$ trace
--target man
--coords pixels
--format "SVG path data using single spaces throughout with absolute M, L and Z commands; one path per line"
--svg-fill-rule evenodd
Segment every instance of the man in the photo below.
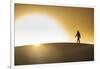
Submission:
M 76 36 L 74 37 L 77 37 L 77 43 L 80 43 L 80 40 L 81 36 L 79 31 L 78 29 Z

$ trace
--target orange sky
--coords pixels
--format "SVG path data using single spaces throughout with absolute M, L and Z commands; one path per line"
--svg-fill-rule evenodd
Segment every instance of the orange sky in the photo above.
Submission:
M 94 9 L 92 8 L 82 8 L 76 7 L 78 8 L 74 7 L 70 7 L 58 6 L 53 6 L 37 5 L 21 4 L 15 4 L 15 24 L 16 22 L 16 21 L 20 19 L 22 16 L 26 16 L 30 14 L 36 13 L 45 14 L 50 16 L 56 20 L 57 21 L 58 21 L 61 26 L 64 30 L 64 33 L 65 31 L 67 37 L 69 38 L 68 41 L 69 42 L 75 42 L 76 38 L 75 40 L 75 35 L 78 29 L 80 31 L 81 35 L 82 39 L 81 37 L 81 42 L 83 43 L 87 43 L 94 44 Z

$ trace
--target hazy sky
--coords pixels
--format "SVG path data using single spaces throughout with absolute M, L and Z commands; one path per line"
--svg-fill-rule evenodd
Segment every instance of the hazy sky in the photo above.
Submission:
M 91 44 L 94 44 L 94 9 L 93 8 L 80 8 L 78 7 L 77 9 L 76 7 L 59 7 L 59 6 L 27 5 L 27 4 L 15 4 L 15 44 L 17 42 L 20 40 L 20 38 L 22 38 L 23 37 L 24 38 L 24 35 L 26 37 L 25 35 L 26 33 L 24 33 L 25 32 L 25 30 L 27 30 L 29 32 L 29 30 L 33 29 L 30 26 L 32 26 L 33 25 L 34 27 L 36 27 L 37 25 L 41 26 L 41 25 L 49 26 L 44 28 L 44 29 L 42 27 L 39 27 L 40 29 L 42 29 L 41 33 L 37 33 L 42 35 L 42 31 L 44 31 L 44 30 L 46 31 L 45 29 L 49 27 L 53 27 L 50 29 L 53 30 L 54 29 L 54 31 L 51 31 L 51 32 L 55 32 L 56 29 L 60 30 L 60 31 L 56 31 L 56 33 L 53 33 L 54 34 L 56 35 L 54 37 L 57 36 L 55 39 L 58 38 L 59 41 L 61 39 L 61 37 L 57 37 L 62 35 L 62 39 L 68 42 L 76 42 L 75 34 L 76 34 L 77 30 L 79 30 L 81 34 L 81 41 L 82 43 L 91 43 Z M 26 23 L 27 21 L 30 22 L 29 20 L 31 20 L 32 23 L 32 20 L 35 20 L 35 23 L 31 24 L 29 23 L 30 25 L 28 25 L 28 23 Z M 41 20 L 43 21 L 44 20 L 45 23 L 42 23 L 41 25 L 39 23 L 38 21 L 40 21 L 41 22 Z M 50 35 L 50 34 L 52 34 L 52 33 L 51 33 L 48 31 L 48 34 L 49 34 L 50 38 L 52 38 L 53 35 Z M 60 26 L 60 28 L 55 26 L 55 24 L 52 24 L 55 23 L 58 24 Z M 23 22 L 24 23 L 25 22 L 25 25 L 21 24 L 18 25 L 18 21 L 19 23 Z M 24 28 L 28 26 L 28 28 L 30 28 L 30 29 L 28 29 L 28 30 Z M 25 19 L 25 17 L 27 17 L 30 16 L 29 19 L 27 18 Z M 63 32 L 60 30 L 60 28 L 63 30 Z M 33 32 L 36 32 L 36 30 L 33 30 Z M 21 27 L 22 29 L 25 29 L 25 30 L 21 30 Z M 29 15 L 33 15 L 33 17 Z M 34 28 L 34 29 L 38 29 L 38 28 Z M 22 34 L 19 34 L 19 33 L 22 33 Z M 46 34 L 46 33 L 43 33 L 43 34 Z M 47 36 L 46 38 L 49 37 Z M 28 20 L 26 20 L 26 19 L 28 19 Z M 50 22 L 49 20 L 51 20 Z M 53 22 L 52 20 L 54 20 Z M 31 33 L 32 31 L 30 31 Z M 62 33 L 60 34 L 60 32 Z M 19 38 L 18 40 L 17 38 Z M 39 17 L 39 16 L 41 16 Z M 50 18 L 48 19 L 48 18 Z M 50 23 L 52 23 L 50 24 Z M 36 25 L 36 24 L 38 24 Z M 22 34 L 24 34 L 22 35 Z M 28 36 L 30 36 L 28 35 Z M 33 38 L 33 39 L 35 39 Z M 37 39 L 37 40 L 39 40 Z M 45 39 L 45 40 L 47 40 Z M 39 18 L 39 19 L 38 18 Z M 24 20 L 23 19 L 24 19 Z M 25 20 L 26 20 L 26 21 Z M 37 21 L 36 21 L 37 20 Z M 47 22 L 46 21 L 47 21 Z M 37 23 L 36 23 L 37 22 Z M 35 24 L 35 25 L 34 25 Z M 22 26 L 23 25 L 23 26 Z M 54 28 L 53 28 L 54 27 Z M 64 32 L 64 33 L 63 33 Z M 36 36 L 36 35 L 35 35 Z M 46 36 L 46 35 L 45 36 Z M 37 36 L 38 37 L 38 36 Z M 42 36 L 41 37 L 42 37 Z M 27 37 L 28 38 L 28 37 Z M 45 37 L 44 37 L 45 38 Z M 60 38 L 60 39 L 59 38 Z M 63 38 L 64 38 L 64 39 Z M 41 41 L 41 40 L 40 41 Z M 23 42 L 24 42 L 24 41 Z

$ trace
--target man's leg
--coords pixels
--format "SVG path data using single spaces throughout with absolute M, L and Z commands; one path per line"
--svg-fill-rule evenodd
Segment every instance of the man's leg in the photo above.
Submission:
M 77 38 L 77 42 L 78 44 L 78 40 Z
M 78 38 L 77 43 L 80 43 L 80 39 L 79 40 Z
M 80 44 L 80 40 L 79 38 L 79 42 Z
M 79 44 L 79 40 L 78 38 L 78 42 Z

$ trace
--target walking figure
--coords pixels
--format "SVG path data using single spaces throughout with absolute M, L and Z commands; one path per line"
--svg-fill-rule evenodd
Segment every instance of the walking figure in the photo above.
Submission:
M 77 37 L 77 43 L 80 43 L 80 40 L 81 36 L 79 30 L 78 30 L 76 35 L 74 36 Z

